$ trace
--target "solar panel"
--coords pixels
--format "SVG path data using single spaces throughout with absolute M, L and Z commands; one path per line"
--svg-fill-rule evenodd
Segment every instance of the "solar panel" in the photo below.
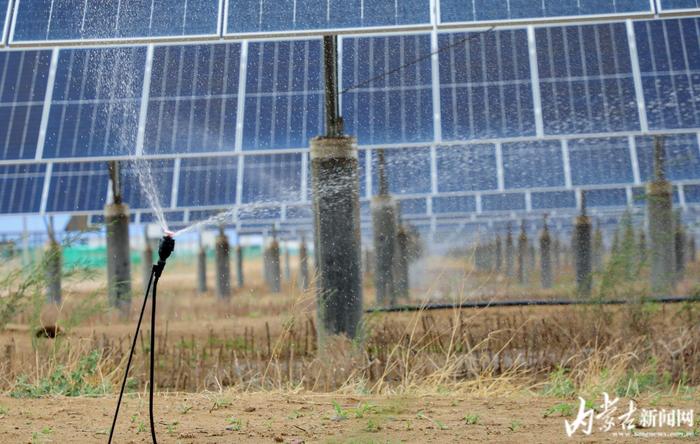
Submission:
M 431 177 L 425 172 L 430 171 L 430 148 L 404 148 L 398 149 L 385 150 L 386 175 L 388 180 L 390 193 L 399 195 L 406 194 L 418 194 L 431 192 Z M 373 190 L 373 194 L 377 194 L 379 190 L 378 161 L 378 156 L 373 152 L 372 180 Z
M 50 181 L 46 211 L 53 212 L 101 211 L 105 205 L 108 193 L 109 177 L 107 164 L 103 162 L 82 162 L 78 163 L 58 163 L 53 165 Z
M 666 162 L 666 170 L 667 178 L 672 181 L 694 179 L 700 178 L 700 149 L 698 146 L 698 138 L 696 134 L 681 134 L 666 137 L 664 141 Z M 636 137 L 636 143 L 640 175 L 642 181 L 647 181 L 652 177 L 653 171 L 653 150 L 654 142 L 652 137 Z
M 10 214 L 17 213 L 38 213 L 40 210 L 42 191 L 46 174 L 46 169 L 45 165 L 37 164 L 26 164 L 24 165 L 0 165 L 0 213 Z
M 296 202 L 300 200 L 301 169 L 301 154 L 282 154 L 280 155 L 267 155 L 245 156 L 244 161 L 242 203 L 277 202 Z
M 437 186 L 439 192 L 473 191 L 482 190 L 493 190 L 498 189 L 496 157 L 496 150 L 494 145 L 488 144 L 476 144 L 476 145 L 442 147 L 436 148 L 437 170 L 438 182 Z
M 298 148 L 307 147 L 309 139 L 323 133 L 323 93 L 321 40 L 295 40 L 293 41 L 255 42 L 249 43 L 246 84 L 245 111 L 243 126 L 243 150 L 258 150 L 274 148 Z
M 536 29 L 537 54 L 544 127 L 545 134 L 562 134 L 595 133 L 636 130 L 640 128 L 626 27 L 623 23 L 606 24 L 543 28 Z
M 106 156 L 134 154 L 135 148 L 146 52 L 145 47 L 116 48 L 62 49 L 59 54 L 48 123 L 45 145 L 43 151 L 44 158 Z
M 181 161 L 180 170 L 177 205 L 181 207 L 214 206 L 219 205 L 232 205 L 236 203 L 236 198 L 238 167 L 238 157 L 230 157 L 208 158 L 188 158 Z
M 16 11 L 16 21 L 13 29 L 12 42 L 60 41 L 138 38 L 154 37 L 218 35 L 219 0 L 135 0 L 96 2 L 81 0 L 17 0 Z
M 476 198 L 473 196 L 441 196 L 432 198 L 432 211 L 437 214 L 450 213 L 472 213 L 476 212 Z
M 31 159 L 35 157 L 40 130 L 44 99 L 51 55 L 50 51 L 14 51 L 0 53 L 0 159 Z
M 524 143 L 503 143 L 502 149 L 505 189 L 513 188 L 517 189 L 549 187 L 561 187 L 565 186 L 564 173 L 564 165 L 562 155 L 561 145 L 559 141 L 539 141 Z
M 341 90 L 350 89 L 342 95 L 342 110 L 347 132 L 356 136 L 360 144 L 375 144 L 430 141 L 434 139 L 433 124 L 432 88 L 431 67 L 428 59 L 402 69 L 397 69 L 410 62 L 430 54 L 430 37 L 427 33 L 407 36 L 347 38 L 343 38 L 342 79 Z
M 163 207 L 167 208 L 171 206 L 172 191 L 175 168 L 175 161 L 171 160 L 140 160 L 133 162 L 129 162 L 124 166 L 122 184 L 123 200 L 128 203 L 130 209 L 151 209 L 152 202 L 146 194 L 149 190 L 158 200 L 159 204 Z
M 664 12 L 678 10 L 696 9 L 700 8 L 700 0 L 659 0 L 659 9 Z
M 531 205 L 533 210 L 546 210 L 567 208 L 571 209 L 576 208 L 576 197 L 574 191 L 556 191 L 554 192 L 535 192 L 531 193 Z
M 568 142 L 569 157 L 571 164 L 571 178 L 573 186 L 625 183 L 629 183 L 634 181 L 632 162 L 630 155 L 629 139 L 625 137 L 617 137 L 615 138 L 599 138 L 573 139 Z
M 527 34 L 525 30 L 511 30 L 481 33 L 452 33 L 439 35 L 439 48 L 449 48 L 439 53 L 442 136 L 444 140 L 460 140 L 535 135 L 534 113 Z
M 229 0 L 227 33 L 264 32 L 321 29 L 380 27 L 430 23 L 430 0 L 374 0 L 370 1 L 360 0 Z
M 241 44 L 232 44 L 172 46 L 159 46 L 154 49 L 143 153 L 153 154 L 193 152 L 233 151 L 235 147 Z
M 700 20 L 696 18 L 639 22 L 634 25 L 637 46 L 640 54 L 639 62 L 649 129 L 691 128 L 700 126 L 700 86 Z
M 488 212 L 493 211 L 513 211 L 520 210 L 522 211 L 526 209 L 525 200 L 525 195 L 522 193 L 501 193 L 499 194 L 486 194 L 482 196 L 482 211 Z
M 627 194 L 625 188 L 614 188 L 612 189 L 598 189 L 588 190 L 586 193 L 586 205 L 592 208 L 610 206 L 627 206 Z
M 595 1 L 563 0 L 440 0 L 441 22 L 505 21 L 503 20 L 542 18 L 583 16 L 608 14 L 652 13 L 649 0 L 601 0 Z

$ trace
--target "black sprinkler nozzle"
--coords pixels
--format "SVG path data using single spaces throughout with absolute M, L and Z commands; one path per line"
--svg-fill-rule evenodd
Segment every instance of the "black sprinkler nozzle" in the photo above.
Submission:
M 167 260 L 174 250 L 175 244 L 175 240 L 170 234 L 166 233 L 163 237 L 160 242 L 158 251 L 159 257 L 158 263 L 153 265 L 153 269 L 155 273 L 156 278 L 159 278 L 165 266 Z

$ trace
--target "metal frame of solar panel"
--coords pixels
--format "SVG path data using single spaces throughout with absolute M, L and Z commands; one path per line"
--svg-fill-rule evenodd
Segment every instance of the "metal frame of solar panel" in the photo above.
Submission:
M 657 11 L 663 16 L 700 15 L 700 9 L 664 9 L 653 0 L 649 10 L 614 14 L 528 18 L 464 22 L 442 20 L 438 0 L 424 1 L 430 5 L 429 23 L 417 24 L 398 20 L 379 29 L 374 25 L 333 28 L 340 36 L 341 89 L 425 56 L 425 66 L 414 65 L 345 94 L 341 100 L 348 130 L 359 137 L 364 221 L 368 221 L 368 202 L 375 188 L 374 150 L 387 148 L 388 173 L 406 218 L 435 228 L 441 220 L 513 217 L 530 211 L 570 217 L 578 205 L 579 189 L 591 190 L 589 202 L 599 214 L 615 213 L 640 204 L 641 187 L 649 172 L 650 134 L 668 134 L 671 159 L 686 156 L 691 165 L 671 166 L 676 202 L 686 209 L 700 204 L 700 116 L 691 108 L 691 121 L 669 122 L 663 110 L 649 109 L 646 99 L 652 84 L 657 102 L 668 95 L 658 85 L 677 89 L 676 80 L 684 76 L 691 93 L 697 80 L 685 42 L 682 46 L 685 65 L 679 70 L 639 62 L 638 51 L 663 52 L 649 36 L 662 27 L 663 36 L 689 30 L 671 25 L 676 20 L 639 20 Z M 36 46 L 40 49 L 0 52 L 5 58 L 34 56 L 36 61 L 29 100 L 20 104 L 16 96 L 0 103 L 0 110 L 11 108 L 0 172 L 0 190 L 16 189 L 23 168 L 34 168 L 20 182 L 35 191 L 37 171 L 46 171 L 38 211 L 34 201 L 0 207 L 4 214 L 99 213 L 107 197 L 106 159 L 146 158 L 151 164 L 167 211 L 175 223 L 186 223 L 232 205 L 239 209 L 238 228 L 309 223 L 309 181 L 306 139 L 322 132 L 322 98 L 319 38 L 306 38 L 323 32 L 323 27 L 253 30 L 228 35 L 229 0 L 218 2 L 217 34 L 144 37 L 133 34 L 102 39 L 14 41 L 21 1 L 7 4 L 12 16 L 11 46 Z M 123 92 L 141 91 L 140 95 L 119 96 L 119 90 L 102 91 L 83 75 L 71 81 L 73 65 L 78 58 L 83 68 L 96 63 L 113 78 L 136 66 L 144 77 Z M 637 104 L 617 121 L 609 119 L 614 106 L 600 110 L 592 103 L 571 105 L 567 115 L 547 98 L 586 100 L 605 88 L 607 81 L 617 92 L 618 107 L 627 107 L 632 97 Z M 108 138 L 115 111 L 137 127 L 126 143 L 134 142 L 135 152 L 110 155 L 110 142 L 122 147 L 125 142 Z M 80 208 L 58 201 L 56 196 L 74 194 L 56 187 L 60 176 L 78 184 L 83 176 L 93 197 Z M 229 189 L 227 199 L 195 192 L 187 185 L 205 180 L 197 172 L 211 175 L 210 167 L 223 168 L 230 181 L 209 183 L 214 190 Z M 8 156 L 14 116 L 19 106 L 42 111 L 39 126 L 28 110 L 17 154 Z M 125 193 L 134 210 L 134 220 L 148 221 L 151 213 L 133 182 L 127 181 Z M 183 71 L 194 79 L 203 59 L 208 79 L 182 89 L 183 58 L 194 57 L 195 72 Z M 596 64 L 589 73 L 585 58 L 574 73 L 577 44 L 579 57 L 595 41 Z M 570 127 L 576 112 L 588 113 L 588 125 L 601 124 L 603 129 Z M 491 171 L 479 181 L 467 176 L 474 164 Z M 672 53 L 664 37 L 666 65 L 678 64 L 678 53 Z M 206 114 L 204 129 L 192 130 L 196 112 Z M 494 75 L 483 56 L 496 53 L 497 71 Z M 34 92 L 45 76 L 44 100 L 34 99 Z M 612 45 L 612 60 L 600 49 L 601 39 Z M 288 57 L 287 72 L 276 72 L 282 56 Z M 506 107 L 504 97 L 518 97 L 516 109 Z M 677 102 L 676 112 L 688 116 L 687 102 Z M 95 115 L 109 115 L 108 125 L 96 125 Z M 190 118 L 187 130 L 179 134 L 178 122 Z M 89 158 L 83 154 L 97 146 L 103 151 Z M 613 151 L 629 159 L 615 165 Z M 503 24 L 492 32 L 482 32 L 491 23 Z M 267 72 L 274 71 L 272 83 L 257 73 Z M 312 3 L 295 0 L 284 3 L 306 7 Z M 169 62 L 179 68 L 174 84 Z M 280 192 L 291 189 L 287 200 L 279 202 Z M 56 80 L 66 82 L 64 92 L 57 91 Z M 640 32 L 648 37 L 649 46 L 635 36 Z M 89 141 L 98 135 L 106 142 L 96 145 Z M 118 46 L 129 42 L 149 44 L 132 47 Z M 284 131 L 275 133 L 278 123 L 287 123 Z M 317 74 L 309 78 L 309 61 Z M 283 177 L 282 185 L 266 179 Z M 161 139 L 160 132 L 170 135 L 170 142 Z M 442 0 L 447 4 L 472 0 Z M 256 217 L 250 218 L 250 207 L 256 208 Z M 243 179 L 254 170 L 251 182 Z M 393 121 L 392 108 L 400 111 Z M 35 156 L 30 156 L 35 136 Z M 244 137 L 254 131 L 252 142 Z

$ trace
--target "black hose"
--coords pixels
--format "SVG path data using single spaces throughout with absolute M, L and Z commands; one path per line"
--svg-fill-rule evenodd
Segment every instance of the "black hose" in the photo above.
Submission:
M 149 398 L 149 417 L 153 444 L 157 444 L 155 429 L 153 405 L 154 407 L 154 398 L 155 380 L 154 376 L 155 362 L 155 337 L 156 315 L 156 300 L 157 284 L 159 280 L 159 276 L 157 274 L 153 285 L 152 304 L 151 323 L 150 346 L 150 365 Z
M 124 391 L 135 348 L 147 301 L 151 286 L 154 281 L 155 269 L 152 270 L 144 297 L 140 313 L 128 358 L 123 380 L 122 382 L 117 404 L 109 436 L 108 443 L 112 444 L 113 437 Z

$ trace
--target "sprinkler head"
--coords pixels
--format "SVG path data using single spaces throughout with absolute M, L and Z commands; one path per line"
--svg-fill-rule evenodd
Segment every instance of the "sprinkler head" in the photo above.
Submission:
M 175 245 L 175 241 L 171 235 L 170 236 L 166 231 L 166 235 L 161 239 L 158 252 L 160 261 L 164 263 L 174 250 Z

